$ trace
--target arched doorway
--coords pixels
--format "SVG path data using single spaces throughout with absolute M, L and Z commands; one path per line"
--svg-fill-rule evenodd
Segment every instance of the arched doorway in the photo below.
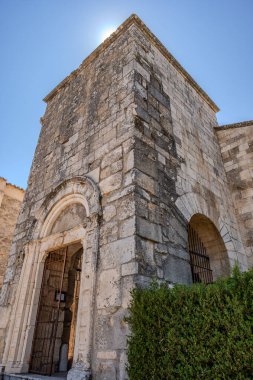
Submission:
M 49 253 L 45 261 L 37 316 L 33 341 L 30 365 L 30 372 L 45 375 L 50 375 L 60 372 L 65 372 L 70 369 L 73 361 L 75 335 L 79 295 L 81 274 L 83 249 L 80 243 L 76 243 Z
M 95 305 L 94 301 L 96 288 L 99 226 L 99 216 L 101 211 L 99 190 L 96 184 L 88 177 L 74 177 L 63 182 L 46 197 L 40 207 L 36 212 L 36 218 L 28 234 L 30 240 L 24 245 L 24 262 L 17 287 L 15 299 L 12 309 L 2 362 L 6 374 L 15 373 L 26 373 L 30 370 L 36 371 L 32 365 L 32 358 L 35 354 L 34 344 L 37 327 L 37 321 L 43 277 L 46 261 L 50 254 L 54 260 L 53 254 L 68 247 L 68 250 L 78 244 L 75 248 L 75 254 L 81 247 L 83 260 L 80 283 L 80 294 L 76 324 L 73 311 L 66 316 L 60 311 L 61 318 L 56 319 L 59 327 L 56 331 L 56 339 L 54 344 L 59 350 L 50 348 L 58 357 L 53 358 L 53 371 L 57 371 L 65 359 L 71 368 L 68 372 L 68 379 L 75 379 L 81 376 L 90 376 L 91 368 L 93 333 L 93 320 Z M 73 273 L 64 271 L 63 279 L 68 278 L 69 287 Z M 58 300 L 65 296 L 55 290 L 51 292 Z M 71 355 L 73 351 L 73 365 Z M 68 287 L 67 292 L 72 291 Z M 60 308 L 64 305 L 60 302 Z M 65 332 L 63 326 L 65 322 Z
M 193 282 L 202 282 L 207 284 L 212 282 L 221 277 L 228 276 L 230 273 L 230 267 L 226 248 L 218 230 L 209 218 L 201 214 L 194 214 L 190 220 L 188 227 L 188 249 L 190 256 Z

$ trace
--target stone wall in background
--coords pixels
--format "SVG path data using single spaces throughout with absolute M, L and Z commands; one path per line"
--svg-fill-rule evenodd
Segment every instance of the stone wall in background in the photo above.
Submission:
M 221 148 L 222 156 L 231 192 L 234 202 L 237 217 L 249 263 L 249 266 L 253 267 L 253 121 L 229 125 L 217 128 L 216 129 L 217 134 Z
M 8 183 L 5 179 L 0 177 L 0 288 L 2 287 L 4 275 L 7 263 L 10 248 L 16 223 L 19 212 L 24 195 L 24 190 Z

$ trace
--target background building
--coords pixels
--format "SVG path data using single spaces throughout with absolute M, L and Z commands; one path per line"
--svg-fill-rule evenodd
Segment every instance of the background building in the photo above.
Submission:
M 3 282 L 4 275 L 6 268 L 8 257 L 9 252 L 17 219 L 24 196 L 24 190 L 18 187 L 7 182 L 4 178 L 0 177 L 0 289 Z

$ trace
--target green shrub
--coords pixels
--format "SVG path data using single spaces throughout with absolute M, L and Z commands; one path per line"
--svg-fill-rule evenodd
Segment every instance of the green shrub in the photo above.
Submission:
M 164 285 L 160 286 L 154 284 L 148 289 L 134 289 L 132 293 L 132 299 L 128 321 L 131 329 L 131 335 L 128 340 L 128 373 L 131 380 L 206 379 L 253 379 L 253 270 L 242 274 L 236 268 L 231 277 L 207 286 L 200 284 L 189 286 L 178 285 L 171 289 Z

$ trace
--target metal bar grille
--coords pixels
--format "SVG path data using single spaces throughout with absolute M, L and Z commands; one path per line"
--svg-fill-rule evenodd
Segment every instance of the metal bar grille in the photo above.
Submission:
M 188 228 L 188 249 L 190 256 L 192 275 L 193 283 L 203 283 L 208 284 L 213 282 L 213 278 L 212 271 L 210 267 L 210 261 L 209 257 L 206 252 L 206 249 L 198 235 L 194 229 L 189 225 Z

